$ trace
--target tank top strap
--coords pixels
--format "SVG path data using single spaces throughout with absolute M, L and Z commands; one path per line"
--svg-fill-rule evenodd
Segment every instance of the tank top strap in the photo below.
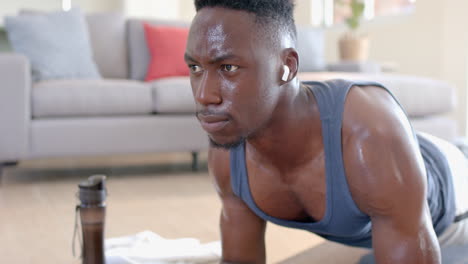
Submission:
M 376 86 L 382 87 L 382 85 L 377 83 L 372 82 L 358 81 L 352 81 L 341 79 L 334 79 L 323 82 L 309 81 L 303 83 L 310 86 L 315 97 L 319 108 L 320 113 L 320 117 L 322 121 L 329 119 L 331 119 L 336 122 L 341 123 L 343 114 L 346 97 L 351 87 L 356 85 L 363 86 L 371 85 Z
M 247 177 L 244 172 L 244 168 L 246 167 L 245 160 L 244 144 L 242 144 L 238 146 L 230 149 L 230 172 L 231 178 L 230 176 L 231 187 L 234 194 L 239 198 L 243 199 L 242 192 L 243 185 L 242 183 Z
M 342 144 L 342 126 L 344 107 L 346 98 L 349 91 L 354 85 L 375 85 L 374 83 L 349 81 L 340 79 L 335 79 L 324 82 L 304 82 L 304 84 L 309 85 L 313 93 L 319 108 L 322 125 L 322 134 L 324 147 L 327 189 L 331 198 L 327 208 L 335 216 L 332 220 L 332 225 L 339 226 L 347 226 L 342 221 L 346 219 L 346 215 L 353 215 L 365 222 L 369 218 L 360 211 L 352 198 L 349 188 L 344 167 Z

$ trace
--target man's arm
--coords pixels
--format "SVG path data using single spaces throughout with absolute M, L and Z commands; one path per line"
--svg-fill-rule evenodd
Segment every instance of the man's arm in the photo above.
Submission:
M 363 90 L 353 88 L 350 93 L 345 110 L 347 122 L 354 122 L 345 126 L 344 132 L 347 136 L 343 144 L 345 166 L 348 180 L 353 198 L 360 209 L 371 217 L 372 225 L 373 247 L 377 263 L 422 264 L 433 264 L 440 263 L 440 249 L 433 227 L 426 199 L 426 176 L 424 164 L 417 144 L 413 137 L 411 128 L 404 114 L 391 98 L 380 93 L 384 90 L 371 90 L 363 95 Z
M 210 148 L 209 152 L 208 163 L 210 172 L 214 177 L 217 190 L 222 202 L 222 209 L 220 219 L 220 223 L 222 242 L 222 263 L 241 263 L 264 264 L 266 260 L 264 235 L 265 235 L 266 222 L 253 213 L 244 202 L 233 193 L 230 181 L 229 151 L 218 149 Z

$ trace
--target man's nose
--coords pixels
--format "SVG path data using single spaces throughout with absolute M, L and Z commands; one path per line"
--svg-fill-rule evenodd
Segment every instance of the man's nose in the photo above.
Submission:
M 205 71 L 202 77 L 198 83 L 196 89 L 195 98 L 196 102 L 200 104 L 205 106 L 214 104 L 217 105 L 222 103 L 222 99 L 219 87 L 219 84 L 216 79 L 209 72 Z

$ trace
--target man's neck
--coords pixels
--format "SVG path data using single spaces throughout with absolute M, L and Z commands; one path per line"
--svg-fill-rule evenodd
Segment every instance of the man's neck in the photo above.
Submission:
M 318 107 L 310 89 L 304 86 L 296 79 L 289 87 L 285 87 L 284 93 L 272 115 L 272 119 L 257 133 L 247 140 L 247 148 L 253 159 L 273 167 L 281 172 L 285 172 L 299 167 L 322 150 L 321 148 L 322 144 L 320 117 Z

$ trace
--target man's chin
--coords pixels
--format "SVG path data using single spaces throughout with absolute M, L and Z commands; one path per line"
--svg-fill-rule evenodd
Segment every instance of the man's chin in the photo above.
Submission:
M 209 136 L 210 145 L 211 147 L 225 149 L 229 150 L 227 149 L 235 148 L 239 146 L 245 142 L 245 138 L 243 137 L 237 138 L 239 139 L 223 142 L 218 141 L 210 137 Z

